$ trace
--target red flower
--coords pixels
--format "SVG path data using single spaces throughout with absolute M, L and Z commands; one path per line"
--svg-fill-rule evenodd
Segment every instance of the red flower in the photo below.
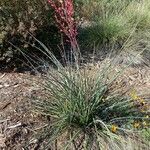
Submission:
M 77 44 L 76 37 L 77 33 L 76 24 L 74 18 L 74 12 L 73 1 L 71 0 L 48 0 L 49 3 L 54 10 L 55 14 L 54 16 L 57 24 L 61 32 L 63 32 L 68 38 L 70 42 L 73 49 L 77 48 Z

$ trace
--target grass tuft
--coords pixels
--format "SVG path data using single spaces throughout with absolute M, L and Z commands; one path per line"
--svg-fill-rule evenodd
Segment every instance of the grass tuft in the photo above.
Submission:
M 110 149 L 119 149 L 119 142 L 124 143 L 122 139 L 127 136 L 131 133 L 134 127 L 133 123 L 136 120 L 142 119 L 146 114 L 146 112 L 140 112 L 136 103 L 131 96 L 125 96 L 124 92 L 120 92 L 120 87 L 115 86 L 114 82 L 121 71 L 118 73 L 112 73 L 113 67 L 108 63 L 100 69 L 90 71 L 88 68 L 78 69 L 70 67 L 61 67 L 56 70 L 51 69 L 47 75 L 47 79 L 45 85 L 44 85 L 48 92 L 48 98 L 44 100 L 33 100 L 34 111 L 38 113 L 51 118 L 52 122 L 50 122 L 48 126 L 45 127 L 40 135 L 44 138 L 48 138 L 50 143 L 57 139 L 57 142 L 61 136 L 63 136 L 65 143 L 63 147 L 68 148 L 81 149 L 79 148 L 91 149 L 95 147 L 98 149 L 106 149 L 107 146 Z
M 150 23 L 149 25 L 150 19 L 150 0 L 139 0 L 141 1 L 133 0 L 100 0 L 98 1 L 96 0 L 93 1 L 89 0 L 83 2 L 81 14 L 80 15 L 83 19 L 83 25 L 81 25 L 79 36 L 79 40 L 82 49 L 87 50 L 95 48 L 97 53 L 99 53 L 99 51 L 103 51 L 109 54 L 113 51 L 113 53 L 117 53 L 121 51 L 126 55 L 123 60 L 126 60 L 126 56 L 130 61 L 130 55 L 141 52 L 141 56 L 136 59 L 134 64 L 139 64 L 147 63 L 149 58 L 147 59 L 142 51 L 145 49 L 144 52 L 149 53 L 149 37 Z

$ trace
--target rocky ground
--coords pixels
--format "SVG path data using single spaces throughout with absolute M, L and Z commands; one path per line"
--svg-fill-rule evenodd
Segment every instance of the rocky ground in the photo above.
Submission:
M 0 73 L 0 150 L 22 150 L 26 147 L 31 150 L 35 150 L 42 149 L 40 141 L 37 141 L 33 136 L 37 131 L 37 130 L 41 128 L 46 124 L 47 120 L 41 116 L 34 114 L 31 104 L 31 99 L 35 96 L 40 98 L 45 95 L 40 85 L 44 81 L 42 75 L 32 75 L 29 73 L 6 73 L 2 72 L 4 73 Z M 123 75 L 122 79 L 124 84 L 134 86 L 138 93 L 140 95 L 148 101 L 150 101 L 150 69 L 145 67 L 143 68 L 128 68 Z

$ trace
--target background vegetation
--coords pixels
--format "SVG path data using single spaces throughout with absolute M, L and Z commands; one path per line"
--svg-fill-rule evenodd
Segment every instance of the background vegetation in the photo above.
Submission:
M 147 0 L 139 0 L 141 1 L 133 0 L 93 0 L 74 0 L 75 8 L 75 13 L 76 19 L 78 23 L 78 40 L 82 53 L 85 54 L 93 52 L 93 49 L 96 50 L 97 54 L 104 55 L 110 53 L 114 53 L 122 51 L 123 56 L 130 59 L 134 58 L 135 60 L 135 55 L 140 52 L 141 54 L 134 62 L 138 64 L 145 62 L 148 63 L 150 59 L 148 53 L 149 55 L 150 25 L 149 23 L 150 19 L 150 2 Z M 29 35 L 29 31 L 31 33 L 52 50 L 56 55 L 60 56 L 60 51 L 58 47 L 59 44 L 62 44 L 61 35 L 58 31 L 57 26 L 54 22 L 53 17 L 53 11 L 50 7 L 46 0 L 42 1 L 35 0 L 26 2 L 26 0 L 20 1 L 5 1 L 1 0 L 0 3 L 1 7 L 0 12 L 1 17 L 0 40 L 1 45 L 0 49 L 1 59 L 5 59 L 5 62 L 9 61 L 11 57 L 16 61 L 22 53 L 15 48 L 18 47 L 29 55 L 30 53 L 35 51 L 35 48 L 31 48 L 35 43 L 34 39 Z M 64 46 L 66 41 L 63 41 Z M 15 45 L 16 47 L 12 46 Z
M 79 40 L 83 49 L 90 50 L 94 47 L 95 48 L 99 51 L 109 52 L 116 51 L 114 52 L 122 51 L 124 53 L 128 54 L 124 56 L 128 57 L 132 55 L 135 56 L 137 52 L 141 51 L 144 47 L 146 54 L 149 50 L 149 42 L 150 36 L 149 32 L 150 28 L 149 22 L 150 18 L 150 2 L 146 0 L 136 1 L 138 0 L 118 0 L 114 0 L 108 1 L 110 0 L 106 0 L 94 1 L 88 0 L 83 2 L 81 9 L 79 12 L 83 19 L 87 21 L 83 23 L 82 31 L 80 33 Z
M 58 49 L 57 46 L 59 42 L 60 44 L 60 36 L 56 27 L 54 24 L 53 17 L 53 13 L 49 6 L 47 2 L 47 0 L 28 0 L 30 1 L 22 0 L 23 1 L 17 0 L 11 0 L 13 1 L 5 0 L 1 0 L 0 3 L 0 48 L 1 64 L 3 63 L 1 62 L 7 63 L 7 66 L 12 63 L 17 65 L 19 60 L 19 65 L 24 59 L 23 54 L 25 53 L 26 54 L 33 58 L 37 53 L 39 56 L 37 49 L 33 48 L 33 46 L 37 46 L 33 38 L 32 37 L 33 35 L 43 42 L 45 44 L 50 48 L 51 48 L 57 53 Z

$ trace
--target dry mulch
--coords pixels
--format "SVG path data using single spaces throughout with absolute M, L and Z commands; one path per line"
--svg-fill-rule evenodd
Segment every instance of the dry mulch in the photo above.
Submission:
M 0 149 L 9 150 L 20 150 L 27 145 L 26 141 L 32 141 L 32 139 L 34 143 L 30 142 L 31 147 L 29 146 L 28 145 L 29 149 L 35 149 L 39 146 L 37 142 L 32 136 L 36 129 L 41 127 L 45 124 L 46 120 L 40 116 L 36 115 L 32 112 L 31 104 L 30 100 L 31 100 L 33 96 L 35 96 L 39 98 L 42 96 L 42 92 L 43 92 L 40 85 L 43 81 L 42 77 L 40 76 L 35 76 L 28 74 L 24 73 L 0 73 Z
M 29 150 L 43 149 L 38 145 L 42 145 L 40 142 L 33 138 L 33 136 L 37 129 L 45 125 L 48 120 L 39 115 L 35 115 L 32 111 L 31 102 L 32 97 L 35 96 L 40 98 L 45 94 L 41 88 L 40 83 L 44 82 L 41 75 L 31 75 L 28 73 L 0 73 L 0 150 L 23 150 L 27 146 Z M 145 99 L 150 100 L 150 68 L 128 68 L 123 75 L 122 81 L 123 79 L 124 84 L 129 85 L 134 85 L 135 89 L 137 90 L 138 94 L 142 95 Z

